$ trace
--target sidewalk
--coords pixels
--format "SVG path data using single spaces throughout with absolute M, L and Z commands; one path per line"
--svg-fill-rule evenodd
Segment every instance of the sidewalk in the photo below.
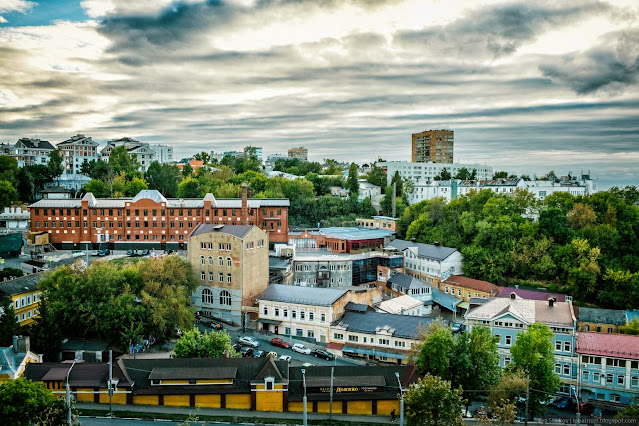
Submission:
M 165 406 L 145 405 L 129 405 L 113 404 L 113 413 L 121 413 L 126 412 L 128 417 L 135 417 L 135 413 L 144 414 L 162 419 L 162 415 L 181 416 L 185 419 L 190 415 L 197 417 L 217 417 L 221 420 L 230 421 L 235 424 L 247 420 L 253 424 L 257 422 L 268 425 L 270 420 L 275 424 L 282 424 L 289 420 L 291 424 L 302 424 L 302 412 L 270 412 L 228 409 Z M 377 424 L 388 424 L 391 416 L 381 415 L 355 415 L 333 414 L 331 420 L 352 424 L 356 423 Z M 100 404 L 84 402 L 79 402 L 74 405 L 79 410 L 94 410 L 106 413 L 110 410 L 108 404 Z M 307 412 L 309 422 L 316 421 L 329 420 L 329 414 Z

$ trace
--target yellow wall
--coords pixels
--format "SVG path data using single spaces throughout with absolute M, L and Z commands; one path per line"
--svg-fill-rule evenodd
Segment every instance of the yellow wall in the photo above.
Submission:
M 196 380 L 197 385 L 198 384 L 233 384 L 233 380 L 231 379 L 214 379 L 216 380 L 210 379 L 202 379 L 200 380 Z
M 226 394 L 226 408 L 233 409 L 251 409 L 251 394 Z
M 256 411 L 274 411 L 283 412 L 283 392 L 279 391 L 257 391 L 256 394 Z
M 295 412 L 303 412 L 303 403 L 301 402 L 289 402 L 288 405 L 288 411 Z
M 76 391 L 76 397 L 77 401 L 84 402 L 93 402 L 94 400 L 94 389 L 92 388 L 77 388 Z
M 190 399 L 189 395 L 165 395 L 164 398 L 164 405 L 169 406 L 190 406 Z
M 158 405 L 158 396 L 156 395 L 134 395 L 133 398 L 133 404 L 146 405 Z
M 618 326 L 616 325 L 601 323 L 584 322 L 580 321 L 578 327 L 578 331 L 586 331 L 586 325 L 590 326 L 588 332 L 597 332 L 597 327 L 600 327 L 600 333 L 608 333 L 608 328 L 612 328 L 612 333 L 618 333 Z
M 348 401 L 347 406 L 348 414 L 372 414 L 372 401 Z
M 115 404 L 126 404 L 126 394 L 122 390 L 121 393 L 117 392 L 114 393 L 112 397 L 112 402 Z M 100 389 L 100 394 L 99 399 L 100 403 L 109 403 L 109 397 L 108 390 L 104 389 Z
M 329 413 L 330 411 L 330 401 L 318 401 L 317 404 L 317 411 L 321 413 Z M 341 401 L 335 402 L 334 400 L 333 405 L 333 413 L 341 413 L 342 411 L 342 403 Z
M 214 395 L 195 395 L 195 405 L 210 408 L 221 408 L 221 395 L 212 394 Z
M 396 414 L 399 415 L 400 406 L 398 400 L 378 400 L 377 403 L 377 415 L 382 415 L 389 416 L 391 411 L 395 409 Z
M 185 380 L 181 379 L 183 380 L 161 380 L 161 384 L 189 384 L 189 379 Z
M 26 302 L 27 296 L 31 296 L 32 303 L 27 305 L 23 307 L 20 301 L 20 308 L 15 309 L 15 311 L 15 315 L 19 315 L 20 317 L 19 325 L 23 326 L 32 324 L 37 316 L 33 316 L 33 314 L 31 318 L 28 318 L 28 312 L 37 309 L 39 312 L 40 300 L 40 296 L 38 291 L 30 291 L 12 296 L 12 301 L 14 308 L 15 308 L 15 301 L 20 300 L 24 297 Z M 37 294 L 38 298 L 36 303 L 33 303 L 33 296 Z M 25 321 L 22 320 L 22 313 L 25 313 Z

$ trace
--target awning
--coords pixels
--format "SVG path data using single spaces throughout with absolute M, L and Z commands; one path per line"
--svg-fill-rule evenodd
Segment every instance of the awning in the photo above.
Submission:
M 351 346 L 345 346 L 342 348 L 342 352 L 348 352 L 360 354 L 365 355 L 374 355 L 374 350 L 372 349 L 355 347 Z
M 282 321 L 266 319 L 259 318 L 258 320 L 257 318 L 257 322 L 260 322 L 266 324 L 271 324 L 278 325 L 282 323 Z
M 465 301 L 458 304 L 457 307 L 466 310 L 468 310 L 470 306 L 469 304 L 470 303 Z

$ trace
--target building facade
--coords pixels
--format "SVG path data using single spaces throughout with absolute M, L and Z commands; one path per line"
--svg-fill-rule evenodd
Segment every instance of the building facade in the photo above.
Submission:
M 582 307 L 575 307 L 576 315 L 578 319 L 578 331 L 605 333 L 619 333 L 619 327 L 626 324 L 626 318 L 625 311 L 621 310 L 605 309 Z
M 29 363 L 42 363 L 42 356 L 30 351 L 30 340 L 29 336 L 13 336 L 13 342 L 12 346 L 6 347 L 0 347 L 0 385 L 10 380 L 14 380 L 21 376 Z
M 202 199 L 166 199 L 157 190 L 142 190 L 134 198 L 97 199 L 89 192 L 81 199 L 43 199 L 31 205 L 31 232 L 49 232 L 49 241 L 55 246 L 67 249 L 82 248 L 104 244 L 116 249 L 143 248 L 185 248 L 190 233 L 198 224 L 231 225 L 255 225 L 268 232 L 270 247 L 275 243 L 287 243 L 289 199 L 247 199 L 247 186 L 243 186 L 241 199 L 217 199 L 210 193 Z
M 25 231 L 29 229 L 30 215 L 28 209 L 23 210 L 21 207 L 5 207 L 4 212 L 0 214 L 0 230 L 7 231 Z
M 453 163 L 454 139 L 454 130 L 438 129 L 436 130 L 430 130 L 417 133 L 411 135 L 412 148 L 411 151 L 411 162 L 427 163 L 429 162 L 436 163 Z
M 291 158 L 296 158 L 304 161 L 308 161 L 308 149 L 303 147 L 295 147 L 288 150 L 288 157 Z
M 298 250 L 327 250 L 334 253 L 360 253 L 383 248 L 385 244 L 391 241 L 396 231 L 389 228 L 345 227 L 328 227 L 309 231 L 293 231 L 289 232 L 288 244 L 294 247 Z
M 49 160 L 49 154 L 55 149 L 51 143 L 47 141 L 43 141 L 39 139 L 25 138 L 20 138 L 12 148 L 10 155 L 16 159 L 18 164 L 18 167 L 21 168 L 27 165 L 47 165 Z
M 389 185 L 396 172 L 404 179 L 411 181 L 415 185 L 427 184 L 434 181 L 436 176 L 439 176 L 443 170 L 447 171 L 454 177 L 463 167 L 472 172 L 474 169 L 478 180 L 490 180 L 493 176 L 493 168 L 490 166 L 476 164 L 446 163 L 429 163 L 396 161 L 376 162 L 376 165 L 386 171 L 387 175 L 387 185 Z
M 247 225 L 222 225 L 200 224 L 190 233 L 187 257 L 192 265 L 195 279 L 200 282 L 192 297 L 193 306 L 204 315 L 237 324 L 249 324 L 244 322 L 244 314 L 255 312 L 255 299 L 268 285 L 269 258 L 268 253 L 268 233 L 255 226 Z
M 449 202 L 457 197 L 458 184 L 456 180 L 445 180 L 443 181 L 435 181 L 424 183 L 414 184 L 413 191 L 408 196 L 409 204 L 413 204 L 439 197 L 443 198 L 447 202 Z
M 101 151 L 103 161 L 108 161 L 111 152 L 113 148 L 121 146 L 125 147 L 130 157 L 140 164 L 139 170 L 143 172 L 147 170 L 150 165 L 155 159 L 155 152 L 148 143 L 140 142 L 128 137 L 124 137 L 119 139 L 108 141 L 106 146 Z
M 149 145 L 154 154 L 152 161 L 156 161 L 161 164 L 171 163 L 174 161 L 173 152 L 173 147 L 166 145 Z
M 99 144 L 93 141 L 91 137 L 87 137 L 82 134 L 78 134 L 56 145 L 63 158 L 64 174 L 73 176 L 81 172 L 81 168 L 83 163 L 98 159 L 98 155 L 97 148 Z M 76 188 L 67 188 L 71 190 Z
M 554 347 L 555 369 L 562 383 L 560 393 L 568 394 L 571 385 L 577 385 L 578 371 L 578 362 L 575 350 L 577 337 L 577 323 L 571 302 L 555 302 L 552 298 L 546 301 L 511 298 L 495 298 L 467 312 L 465 316 L 466 325 L 471 331 L 473 326 L 485 326 L 491 329 L 492 334 L 499 337 L 498 350 L 500 357 L 500 366 L 505 367 L 511 363 L 510 347 L 515 343 L 518 334 L 525 332 L 533 323 L 541 323 L 549 326 L 553 333 L 552 343 Z
M 398 219 L 386 216 L 374 216 L 371 218 L 357 218 L 356 222 L 359 228 L 360 227 L 371 229 L 381 229 L 385 230 L 396 231 L 396 223 Z
M 276 284 L 272 284 L 263 293 L 258 296 L 260 328 L 283 338 L 295 336 L 314 340 L 318 342 L 328 342 L 331 323 L 340 319 L 344 314 L 346 305 L 350 302 L 370 306 L 381 301 L 381 293 L 378 289 L 356 288 L 331 289 L 319 288 L 304 289 L 299 287 Z
M 456 275 L 452 275 L 444 281 L 440 283 L 438 288 L 448 294 L 448 293 L 466 302 L 470 302 L 470 298 L 484 298 L 495 297 L 503 289 L 489 282 Z
M 16 320 L 21 327 L 31 325 L 39 315 L 40 297 L 41 294 L 37 287 L 42 277 L 42 273 L 34 273 L 10 280 L 0 282 L 0 297 L 7 297 L 13 305 L 15 313 Z
M 457 249 L 445 247 L 436 244 L 432 245 L 396 239 L 385 246 L 385 250 L 400 252 L 404 255 L 404 268 L 406 273 L 435 287 L 440 289 L 440 283 L 452 275 L 459 275 L 463 274 L 463 258 L 461 253 Z

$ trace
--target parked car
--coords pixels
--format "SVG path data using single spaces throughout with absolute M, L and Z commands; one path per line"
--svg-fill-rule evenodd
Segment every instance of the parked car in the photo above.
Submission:
M 452 332 L 454 333 L 458 333 L 458 332 L 462 333 L 465 331 L 465 327 L 464 325 L 460 323 L 457 323 L 452 326 Z
M 290 348 L 295 352 L 301 353 L 303 354 L 310 355 L 312 351 L 311 350 L 311 349 L 307 347 L 300 343 L 296 343 Z
M 275 346 L 281 347 L 283 348 L 290 349 L 291 347 L 290 343 L 282 340 L 281 338 L 273 338 L 270 343 Z
M 254 350 L 252 356 L 256 358 L 262 357 L 265 352 L 266 351 L 258 350 Z
M 147 249 L 143 249 L 141 253 L 141 256 L 146 256 L 150 254 L 150 251 Z
M 302 367 L 309 367 L 314 366 L 314 364 L 307 362 L 306 362 L 302 364 Z
M 571 397 L 560 397 L 553 402 L 554 407 L 555 407 L 559 409 L 567 409 L 571 408 L 574 404 Z
M 240 351 L 242 357 L 250 357 L 254 356 L 254 349 L 251 347 L 242 347 Z
M 132 257 L 136 257 L 140 256 L 138 250 L 132 250 L 130 249 L 126 251 L 127 255 L 127 256 Z
M 259 346 L 259 342 L 255 339 L 253 337 L 247 336 L 239 336 L 238 338 L 238 342 L 242 345 L 246 346 L 250 346 L 256 348 Z
M 281 355 L 278 360 L 283 361 L 285 361 L 290 362 L 291 360 L 291 356 L 285 355 Z
M 205 326 L 211 328 L 215 330 L 223 330 L 223 325 L 214 321 L 211 321 L 204 324 Z
M 85 255 L 84 252 L 80 251 L 75 251 L 72 253 L 72 257 L 75 258 L 83 257 Z
M 578 406 L 579 412 L 582 415 L 588 416 L 592 415 L 595 409 L 594 405 L 590 403 L 584 402 L 580 402 Z M 575 406 L 573 411 L 577 412 L 577 406 Z
M 234 344 L 233 343 L 232 347 L 236 352 L 240 352 L 242 348 L 242 346 L 238 343 Z
M 106 249 L 101 249 L 103 250 L 99 250 L 93 253 L 95 253 L 94 255 L 92 252 L 92 256 L 104 257 L 109 255 L 110 254 L 110 250 Z
M 316 349 L 312 352 L 315 357 L 322 358 L 326 360 L 332 360 L 335 358 L 334 355 L 326 350 L 322 349 Z

